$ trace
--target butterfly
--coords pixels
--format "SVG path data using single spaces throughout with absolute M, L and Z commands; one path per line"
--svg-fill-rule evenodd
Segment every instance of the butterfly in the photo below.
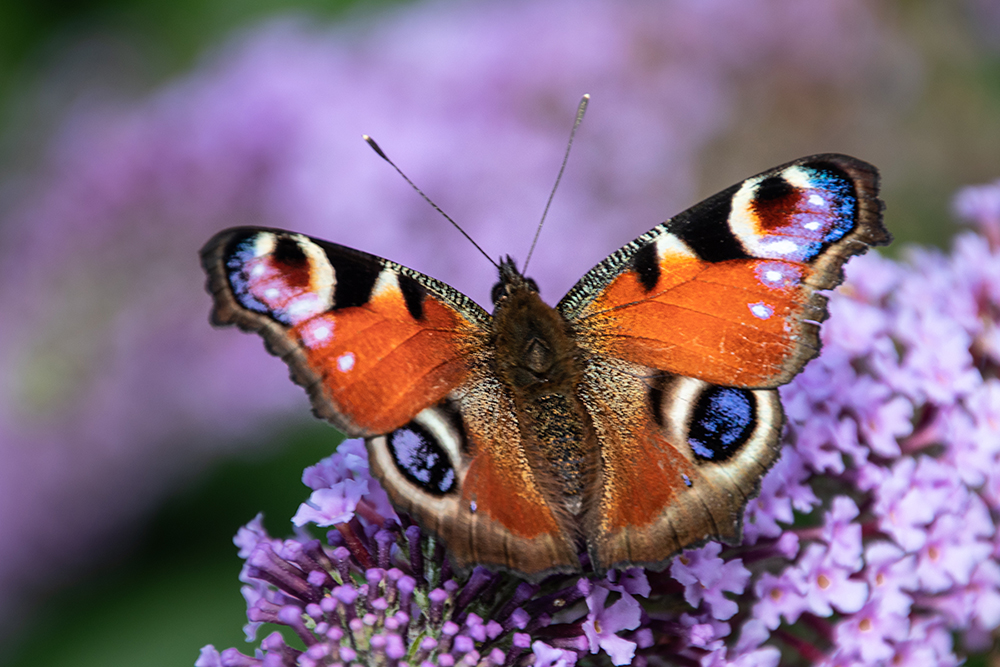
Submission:
M 730 187 L 648 231 L 595 266 L 552 308 L 541 300 L 535 281 L 521 274 L 509 256 L 500 263 L 491 314 L 449 285 L 388 260 L 336 244 L 277 229 L 241 227 L 220 232 L 200 251 L 214 305 L 211 322 L 261 334 L 269 351 L 289 364 L 292 379 L 307 390 L 315 413 L 351 437 L 364 437 L 372 470 L 395 505 L 444 542 L 456 567 L 483 565 L 535 578 L 557 571 L 576 571 L 587 565 L 596 572 L 633 565 L 661 566 L 679 551 L 711 539 L 739 543 L 745 504 L 759 492 L 760 480 L 779 455 L 783 413 L 777 387 L 789 382 L 820 349 L 819 323 L 827 317 L 825 291 L 841 283 L 846 260 L 892 239 L 883 225 L 876 168 L 846 155 L 820 154 L 786 163 Z

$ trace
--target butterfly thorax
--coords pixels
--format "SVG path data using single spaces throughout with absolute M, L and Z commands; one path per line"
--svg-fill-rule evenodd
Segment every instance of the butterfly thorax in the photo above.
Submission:
M 581 376 L 581 353 L 563 317 L 540 298 L 534 281 L 521 275 L 509 260 L 501 266 L 501 280 L 493 294 L 498 295 L 493 321 L 493 332 L 496 348 L 497 374 L 511 389 L 523 441 L 531 444 L 526 449 L 533 468 L 549 470 L 560 482 L 552 488 L 553 500 L 564 506 L 569 513 L 578 516 L 583 511 L 582 500 L 596 470 L 596 453 L 590 421 L 577 398 L 577 385 Z

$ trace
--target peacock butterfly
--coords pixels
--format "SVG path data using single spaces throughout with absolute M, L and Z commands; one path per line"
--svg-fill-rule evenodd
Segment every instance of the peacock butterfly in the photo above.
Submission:
M 883 226 L 876 168 L 849 156 L 824 153 L 796 160 L 743 181 L 650 230 L 594 266 L 553 309 L 540 299 L 535 282 L 520 273 L 509 256 L 500 263 L 492 315 L 451 286 L 385 259 L 285 230 L 243 227 L 221 231 L 200 251 L 214 303 L 211 322 L 261 333 L 269 350 L 290 365 L 292 379 L 308 390 L 315 413 L 348 435 L 366 438 L 371 468 L 397 507 L 443 540 L 458 568 L 481 564 L 536 578 L 550 572 L 580 570 L 583 551 L 595 571 L 635 564 L 659 565 L 683 548 L 711 539 L 738 542 L 744 508 L 778 455 L 783 413 L 776 387 L 790 381 L 819 350 L 819 324 L 827 315 L 824 291 L 839 285 L 846 260 L 892 238 Z

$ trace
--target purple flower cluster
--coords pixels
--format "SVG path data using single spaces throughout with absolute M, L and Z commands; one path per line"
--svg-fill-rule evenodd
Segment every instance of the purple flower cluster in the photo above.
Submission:
M 788 417 L 783 457 L 764 479 L 760 495 L 746 509 L 744 544 L 731 548 L 712 542 L 676 556 L 665 571 L 611 571 L 606 577 L 555 575 L 536 585 L 477 568 L 465 577 L 452 572 L 443 548 L 393 512 L 381 487 L 369 476 L 363 445 L 345 441 L 336 454 L 306 471 L 304 480 L 314 491 L 296 515 L 297 537 L 282 541 L 267 537 L 257 519 L 239 534 L 251 640 L 261 622 L 290 627 L 302 645 L 293 649 L 277 631 L 263 640 L 253 657 L 205 646 L 197 667 L 266 667 L 356 664 L 569 666 L 587 658 L 605 664 L 771 667 L 778 665 L 959 665 L 961 655 L 988 650 L 1000 625 L 1000 395 L 1000 246 L 990 240 L 1000 213 L 1000 183 L 961 193 L 956 208 L 983 232 L 959 236 L 951 254 L 915 249 L 904 264 L 870 254 L 850 262 L 846 284 L 830 296 L 831 317 L 823 328 L 824 352 L 782 393 Z M 333 527 L 324 545 L 302 529 L 306 523 Z

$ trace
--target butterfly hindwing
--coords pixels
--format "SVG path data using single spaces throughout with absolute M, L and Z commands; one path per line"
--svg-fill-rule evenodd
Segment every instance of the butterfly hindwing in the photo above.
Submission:
M 753 390 L 725 387 L 682 376 L 658 375 L 655 370 L 618 360 L 604 359 L 593 364 L 584 378 L 584 401 L 597 428 L 602 467 L 587 540 L 592 560 L 600 569 L 633 565 L 658 565 L 680 550 L 713 538 L 736 544 L 740 538 L 742 514 L 748 500 L 756 494 L 759 481 L 778 456 L 782 412 L 777 390 Z
M 422 526 L 445 541 L 454 566 L 464 568 L 481 564 L 534 575 L 555 570 L 569 571 L 580 569 L 575 540 L 534 467 L 525 459 L 523 442 L 508 390 L 486 376 L 472 381 L 443 404 L 423 410 L 412 423 L 385 436 L 367 440 L 371 470 L 379 478 L 396 507 L 418 519 Z M 430 464 L 437 466 L 437 471 L 429 471 Z
M 743 509 L 756 492 L 762 475 L 777 458 L 783 415 L 775 387 L 788 382 L 819 349 L 819 323 L 826 318 L 826 298 L 816 291 L 834 288 L 842 279 L 842 266 L 849 257 L 890 241 L 882 222 L 876 169 L 863 162 L 843 155 L 816 155 L 775 168 L 717 194 L 626 245 L 588 273 L 559 304 L 589 362 L 582 390 L 598 434 L 602 468 L 589 543 L 593 559 L 602 567 L 632 563 L 658 563 L 680 549 L 713 537 L 731 542 L 739 539 Z

